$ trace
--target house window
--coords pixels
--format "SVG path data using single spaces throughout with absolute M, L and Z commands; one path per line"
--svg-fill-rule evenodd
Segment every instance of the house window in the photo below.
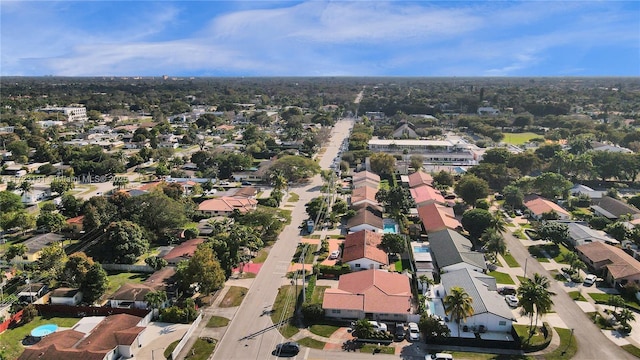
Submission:
M 341 312 L 341 310 L 336 309 L 332 309 L 331 312 L 333 314 L 340 314 Z
M 360 268 L 361 266 L 361 264 L 357 263 L 355 265 L 356 268 Z
M 506 321 L 499 321 L 499 326 L 506 326 Z

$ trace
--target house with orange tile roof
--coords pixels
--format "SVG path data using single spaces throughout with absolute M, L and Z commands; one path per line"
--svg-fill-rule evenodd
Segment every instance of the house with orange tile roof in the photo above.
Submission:
M 555 203 L 551 201 L 541 197 L 537 195 L 533 195 L 525 198 L 524 204 L 526 208 L 530 211 L 531 215 L 534 219 L 538 220 L 542 219 L 545 214 L 553 213 L 557 214 L 559 220 L 569 220 L 571 216 L 570 213 Z
M 409 188 L 413 188 L 420 187 L 424 185 L 432 186 L 433 184 L 433 178 L 430 174 L 420 170 L 421 171 L 418 171 L 408 175 L 408 182 Z
M 376 232 L 383 232 L 384 226 L 384 222 L 382 217 L 377 215 L 373 212 L 368 210 L 366 207 L 356 212 L 356 215 L 351 218 L 347 221 L 346 227 L 349 232 L 357 232 L 363 230 L 368 230 Z
M 372 172 L 368 171 L 363 171 L 355 173 L 352 176 L 352 181 L 355 185 L 355 183 L 363 180 L 367 180 L 372 181 L 379 184 L 380 182 L 380 176 Z
M 418 207 L 434 203 L 445 205 L 446 201 L 440 192 L 432 187 L 427 185 L 421 185 L 410 189 L 410 193 L 416 204 L 416 207 Z
M 84 215 L 80 215 L 66 220 L 66 223 L 69 229 L 75 233 L 80 233 L 83 229 L 83 225 Z
M 422 222 L 425 232 L 430 233 L 440 231 L 446 229 L 457 229 L 462 227 L 461 223 L 456 218 L 453 209 L 436 203 L 432 203 L 424 206 L 418 207 L 418 215 Z
M 229 216 L 236 210 L 240 211 L 240 213 L 246 213 L 255 210 L 257 207 L 257 200 L 251 198 L 233 197 L 228 197 L 224 196 L 224 197 L 209 199 L 199 204 L 198 210 L 201 214 L 211 216 Z
M 379 188 L 380 183 L 366 178 L 356 181 L 352 181 L 351 187 L 352 189 L 356 189 L 364 187 Z
M 356 271 L 372 269 L 386 269 L 389 264 L 387 253 L 378 247 L 382 241 L 383 234 L 366 230 L 362 230 L 357 232 L 346 235 L 343 248 L 342 259 L 342 263 L 350 265 L 352 271 Z
M 26 348 L 17 360 L 109 360 L 133 357 L 141 345 L 140 336 L 146 328 L 140 324 L 143 318 L 126 314 L 119 314 L 106 317 L 86 333 L 77 325 L 72 329 L 55 332 L 43 338 L 37 343 Z
M 374 320 L 401 322 L 407 321 L 408 315 L 412 314 L 412 296 L 409 278 L 405 274 L 391 273 L 386 271 L 373 269 L 345 274 L 340 277 L 337 288 L 327 289 L 324 294 L 322 306 L 326 317 L 337 319 L 361 319 L 366 318 Z
M 364 186 L 359 188 L 355 188 L 352 192 L 350 200 L 351 206 L 358 205 L 364 203 L 375 205 L 379 205 L 375 197 L 379 189 L 367 186 Z
M 581 259 L 610 284 L 615 287 L 619 286 L 623 286 L 630 282 L 640 285 L 640 262 L 620 248 L 606 244 L 602 242 L 594 242 L 578 246 L 577 245 L 576 250 Z
M 190 259 L 193 255 L 199 244 L 203 243 L 206 239 L 199 238 L 188 240 L 176 246 L 163 256 L 163 259 L 165 259 L 169 265 L 175 266 L 181 261 Z

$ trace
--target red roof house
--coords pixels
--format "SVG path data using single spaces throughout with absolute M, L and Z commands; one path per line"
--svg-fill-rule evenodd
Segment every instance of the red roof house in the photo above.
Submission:
M 443 206 L 435 203 L 432 203 L 418 208 L 418 215 L 422 222 L 425 230 L 428 233 L 436 232 L 441 230 L 448 229 L 454 230 L 462 227 L 461 223 L 455 218 L 453 208 Z
M 352 271 L 366 270 L 371 269 L 380 269 L 386 267 L 389 263 L 387 254 L 378 247 L 382 241 L 383 234 L 366 230 L 362 230 L 357 232 L 346 235 L 343 248 L 342 262 L 350 265 Z

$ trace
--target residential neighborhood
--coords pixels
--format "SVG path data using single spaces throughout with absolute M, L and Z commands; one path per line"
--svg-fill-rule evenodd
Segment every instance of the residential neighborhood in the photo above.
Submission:
M 499 79 L 467 79 L 470 85 L 461 89 L 444 80 L 381 82 L 373 78 L 299 81 L 295 86 L 287 78 L 268 81 L 137 79 L 106 80 L 87 78 L 76 83 L 46 79 L 32 86 L 17 80 L 1 96 L 0 248 L 2 277 L 0 300 L 0 359 L 137 359 L 359 358 L 368 354 L 390 358 L 426 359 L 450 356 L 456 359 L 486 359 L 488 355 L 510 359 L 630 359 L 640 356 L 640 135 L 636 108 L 640 89 L 637 79 L 626 79 L 624 96 L 610 90 L 613 79 L 588 79 L 572 83 L 561 81 L 519 82 L 513 96 L 560 96 L 566 103 L 541 108 L 533 103 L 498 101 L 506 85 Z M 447 91 L 478 98 L 482 86 L 482 98 L 457 106 Z M 615 110 L 601 103 L 600 91 L 618 100 Z M 128 99 L 112 96 L 114 83 L 126 92 Z M 87 89 L 102 89 L 110 104 Z M 415 99 L 402 97 L 409 90 L 420 95 Z M 70 97 L 60 88 L 79 89 Z M 159 90 L 173 97 L 155 98 Z M 572 96 L 582 95 L 580 109 Z

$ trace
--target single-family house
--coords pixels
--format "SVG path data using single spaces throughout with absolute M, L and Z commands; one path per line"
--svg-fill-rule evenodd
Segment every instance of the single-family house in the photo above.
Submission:
M 362 171 L 360 172 L 354 173 L 352 176 L 352 181 L 354 184 L 357 182 L 365 180 L 369 180 L 379 184 L 380 182 L 380 176 L 372 172 L 368 171 Z
M 444 206 L 436 203 L 425 205 L 417 208 L 418 216 L 422 222 L 425 232 L 430 233 L 440 231 L 446 229 L 461 229 L 462 227 L 461 223 L 456 219 L 453 208 Z
M 79 233 L 84 230 L 83 229 L 83 225 L 84 215 L 80 215 L 66 220 L 66 222 L 68 229 L 75 233 Z
M 607 191 L 598 191 L 591 188 L 587 186 L 581 184 L 578 184 L 574 185 L 570 190 L 570 194 L 574 196 L 585 195 L 589 196 L 590 199 L 594 200 L 598 200 L 605 196 L 606 192 Z
M 574 247 L 577 246 L 592 242 L 597 241 L 603 242 L 610 245 L 616 245 L 620 242 L 611 237 L 604 232 L 599 230 L 591 229 L 587 224 L 583 222 L 579 222 L 567 221 L 566 222 L 560 221 L 567 225 L 569 230 L 569 235 L 568 240 Z
M 86 319 L 92 321 L 92 317 L 83 319 L 70 330 L 57 331 L 43 338 L 35 344 L 26 348 L 17 360 L 114 360 L 133 357 L 142 345 L 140 338 L 145 328 L 141 323 L 144 318 L 126 314 L 119 314 L 105 317 L 98 324 L 87 321 L 85 326 L 79 325 Z
M 430 279 L 434 280 L 434 273 L 436 270 L 430 248 L 427 242 L 412 241 L 410 249 L 413 257 L 415 268 L 415 278 L 419 279 L 421 275 L 426 275 Z M 427 291 L 429 285 L 418 282 L 418 289 L 422 290 L 423 293 Z
M 461 324 L 462 330 L 466 326 L 477 331 L 482 328 L 488 332 L 500 332 L 511 333 L 512 324 L 515 320 L 511 310 L 505 302 L 503 297 L 497 293 L 496 280 L 494 277 L 465 268 L 443 274 L 441 277 L 440 293 L 444 299 L 452 287 L 459 287 L 463 288 L 472 300 L 473 315 L 465 319 Z M 450 324 L 452 335 L 457 331 L 458 325 L 455 321 L 451 321 Z M 437 302 L 442 299 L 436 299 Z
M 631 205 L 624 202 L 624 201 L 607 196 L 603 196 L 599 201 L 594 201 L 594 205 L 590 206 L 596 215 L 605 217 L 611 220 L 616 220 L 624 215 L 630 216 L 633 220 L 634 219 L 640 218 L 640 210 Z
M 53 290 L 50 294 L 50 303 L 56 305 L 68 305 L 73 306 L 77 305 L 81 302 L 82 298 L 82 293 L 79 289 L 75 288 L 69 288 L 63 287 Z
M 357 232 L 363 230 L 368 230 L 376 232 L 383 232 L 384 226 L 383 218 L 370 211 L 364 208 L 356 212 L 356 215 L 351 218 L 347 221 L 346 228 L 351 232 Z
M 193 255 L 199 244 L 203 243 L 206 239 L 199 238 L 188 240 L 172 248 L 168 253 L 162 257 L 167 261 L 168 265 L 176 266 L 180 261 L 190 259 Z
M 368 211 L 381 218 L 383 218 L 383 210 L 382 206 L 376 204 L 372 204 L 365 202 L 358 204 L 350 207 L 357 212 L 364 210 Z
M 379 188 L 379 182 L 373 180 L 368 178 L 362 178 L 356 181 L 352 181 L 351 186 L 352 189 L 356 189 L 364 187 L 377 188 L 375 189 Z
M 378 247 L 382 241 L 383 234 L 367 230 L 363 230 L 346 235 L 343 247 L 342 259 L 342 263 L 350 265 L 352 271 L 356 271 L 372 269 L 386 269 L 389 263 L 387 253 Z
M 471 241 L 462 235 L 450 229 L 446 229 L 433 233 L 429 234 L 429 246 L 437 267 L 441 273 L 467 268 L 474 271 L 483 272 L 487 270 L 484 254 L 472 250 L 472 245 Z
M 532 195 L 525 198 L 524 204 L 526 208 L 530 211 L 532 218 L 538 220 L 543 219 L 545 215 L 553 213 L 557 215 L 557 220 L 569 220 L 571 216 L 569 212 L 564 209 L 560 206 L 553 202 L 537 195 Z
M 413 188 L 418 187 L 425 185 L 432 186 L 433 184 L 433 178 L 430 174 L 420 170 L 408 175 L 408 184 L 409 188 Z
M 583 261 L 591 267 L 603 278 L 610 284 L 614 286 L 623 286 L 630 282 L 640 285 L 640 262 L 620 248 L 597 241 L 581 245 L 576 247 L 576 250 Z
M 419 207 L 434 203 L 445 205 L 445 199 L 439 191 L 428 185 L 422 185 L 410 189 L 410 193 L 416 204 L 416 207 Z
M 48 289 L 48 285 L 41 283 L 28 283 L 17 295 L 19 302 L 24 302 L 31 303 L 35 301 L 47 293 Z
M 366 203 L 374 205 L 379 205 L 375 197 L 379 189 L 367 186 L 362 186 L 364 187 L 355 188 L 352 192 L 350 200 L 352 206 L 361 204 Z
M 149 306 L 145 299 L 145 295 L 156 290 L 155 288 L 146 284 L 124 283 L 109 299 L 109 306 L 115 308 L 128 308 L 147 309 Z
M 46 233 L 42 234 L 36 235 L 30 238 L 23 243 L 27 248 L 26 253 L 20 259 L 16 257 L 13 261 L 20 262 L 32 262 L 38 260 L 40 257 L 40 252 L 46 247 L 64 240 L 64 236 L 58 234 L 52 233 Z
M 206 200 L 199 204 L 198 211 L 202 214 L 210 216 L 229 216 L 236 210 L 243 214 L 255 210 L 257 207 L 257 200 L 249 198 L 235 197 L 228 197 L 224 196 L 224 197 L 210 199 Z
M 412 296 L 409 279 L 405 274 L 393 273 L 372 269 L 342 275 L 339 280 L 338 287 L 325 290 L 322 306 L 326 317 L 340 319 L 361 319 L 366 318 L 374 320 L 401 322 L 407 321 L 407 317 L 412 313 Z

